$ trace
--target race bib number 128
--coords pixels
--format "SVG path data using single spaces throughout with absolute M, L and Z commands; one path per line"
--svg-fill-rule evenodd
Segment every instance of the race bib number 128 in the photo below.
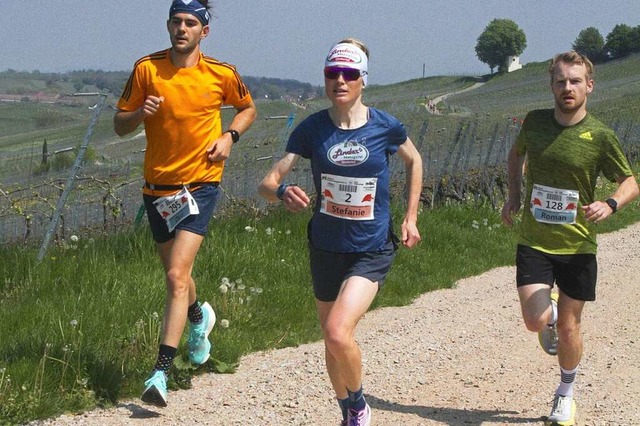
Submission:
M 576 221 L 579 198 L 579 192 L 574 190 L 561 189 L 535 184 L 534 183 L 531 195 L 531 200 L 530 209 L 536 221 L 543 223 L 554 224 L 574 224 Z

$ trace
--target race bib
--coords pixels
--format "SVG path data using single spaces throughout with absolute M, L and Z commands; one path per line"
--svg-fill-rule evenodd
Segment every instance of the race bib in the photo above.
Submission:
M 154 203 L 157 210 L 166 222 L 169 232 L 173 231 L 177 225 L 187 217 L 191 215 L 195 215 L 199 214 L 199 211 L 197 203 L 185 186 L 181 191 L 175 194 L 158 198 Z
M 377 183 L 377 178 L 362 178 L 346 177 L 322 173 L 321 178 L 321 201 L 320 212 L 338 218 L 350 220 L 370 220 L 374 219 L 374 205 Z
M 579 195 L 578 191 L 573 190 L 561 189 L 540 185 L 534 184 L 531 197 L 530 209 L 536 221 L 549 224 L 575 224 L 576 222 Z

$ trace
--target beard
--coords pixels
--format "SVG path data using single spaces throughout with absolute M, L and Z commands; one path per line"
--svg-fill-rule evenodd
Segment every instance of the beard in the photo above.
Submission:
M 578 102 L 573 103 L 572 105 L 567 105 L 563 100 L 561 96 L 560 98 L 556 98 L 556 106 L 561 112 L 565 114 L 569 114 L 574 113 L 580 110 L 585 104 L 587 98 L 584 98 Z

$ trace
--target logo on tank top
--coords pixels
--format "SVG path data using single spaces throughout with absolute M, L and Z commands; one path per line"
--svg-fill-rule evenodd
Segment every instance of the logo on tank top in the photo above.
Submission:
M 356 140 L 350 140 L 337 144 L 330 148 L 327 154 L 328 160 L 337 165 L 347 167 L 356 166 L 365 162 L 369 156 L 369 152 L 367 148 Z

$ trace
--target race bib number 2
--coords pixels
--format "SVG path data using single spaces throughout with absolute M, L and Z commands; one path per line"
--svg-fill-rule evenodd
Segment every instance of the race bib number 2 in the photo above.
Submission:
M 325 214 L 335 217 L 350 220 L 370 220 L 374 219 L 374 205 L 377 183 L 377 178 L 364 178 L 346 177 L 328 174 L 322 174 L 321 179 L 321 204 L 320 211 Z
M 543 223 L 554 224 L 576 224 L 577 211 L 579 200 L 579 192 L 574 190 L 561 189 L 535 184 L 534 183 L 531 195 L 531 200 L 530 209 L 536 221 Z
M 154 203 L 157 210 L 166 222 L 169 232 L 172 232 L 179 223 L 189 216 L 199 214 L 197 203 L 185 186 L 181 191 L 176 194 L 166 196 L 157 199 Z

